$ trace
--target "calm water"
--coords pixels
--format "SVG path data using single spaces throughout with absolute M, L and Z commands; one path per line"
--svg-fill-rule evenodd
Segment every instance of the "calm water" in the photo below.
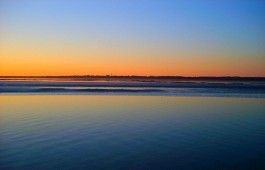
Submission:
M 265 169 L 265 98 L 224 98 L 204 97 L 142 96 L 66 95 L 0 95 L 0 169 L 239 169 Z

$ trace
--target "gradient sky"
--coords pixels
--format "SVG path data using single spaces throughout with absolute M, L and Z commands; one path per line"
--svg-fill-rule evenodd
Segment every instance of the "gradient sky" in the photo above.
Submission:
M 0 0 L 0 75 L 104 75 L 108 74 L 119 75 L 171 75 L 194 76 L 265 76 L 265 0 L 259 0 L 125 0 Z

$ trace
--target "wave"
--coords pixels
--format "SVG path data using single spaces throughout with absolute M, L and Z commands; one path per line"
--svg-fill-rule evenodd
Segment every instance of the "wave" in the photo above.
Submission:
M 161 92 L 164 90 L 158 89 L 99 89 L 95 88 L 81 89 L 77 89 L 59 88 L 0 88 L 0 92 L 5 93 L 28 93 L 26 92 L 35 93 L 33 92 L 39 93 L 37 92 L 42 93 L 48 92 L 46 93 L 57 92 L 120 92 L 129 93 L 146 92 Z
M 151 88 L 151 87 L 158 88 L 156 87 L 165 88 L 227 88 L 246 89 L 265 89 L 265 83 L 222 83 L 200 82 L 158 82 L 105 82 L 36 82 L 20 81 L 22 82 L 12 81 L 0 81 L 0 87 L 142 87 L 142 88 L 146 87 Z
M 0 93 L 31 93 L 62 94 L 66 93 L 91 94 L 108 94 L 106 93 L 115 94 L 115 93 L 122 94 L 126 94 L 130 95 L 134 94 L 141 95 L 162 95 L 185 96 L 225 96 L 256 97 L 260 97 L 265 98 L 265 83 L 260 82 L 258 83 L 243 82 L 237 83 L 225 82 L 221 83 L 205 82 L 49 82 L 27 81 L 0 81 Z

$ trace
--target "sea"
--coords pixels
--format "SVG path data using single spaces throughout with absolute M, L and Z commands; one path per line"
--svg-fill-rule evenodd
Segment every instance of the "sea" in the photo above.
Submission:
M 43 170 L 58 169 L 62 170 L 66 169 L 119 169 L 144 170 L 184 169 L 265 169 L 265 81 L 261 79 L 191 79 L 187 80 L 151 79 L 102 79 L 90 80 L 62 78 L 1 78 L 0 83 L 0 170 L 30 169 Z

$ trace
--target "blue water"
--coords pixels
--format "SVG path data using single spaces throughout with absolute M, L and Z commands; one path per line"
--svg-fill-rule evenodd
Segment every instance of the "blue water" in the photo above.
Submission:
M 45 93 L 48 94 L 77 94 L 94 95 L 98 94 L 102 95 L 132 95 L 175 96 L 196 96 L 229 97 L 244 97 L 261 98 L 265 98 L 265 80 L 259 81 L 202 81 L 159 81 L 147 82 L 142 80 L 135 81 L 129 80 L 131 81 L 66 81 L 62 78 L 58 80 L 47 80 L 43 79 L 39 80 L 30 80 L 10 81 L 0 80 L 0 93 L 8 94 L 12 93 L 41 94 Z
M 64 94 L 58 95 L 36 94 L 32 95 L 24 94 L 0 94 L 0 170 L 11 169 L 265 169 L 265 98 L 197 97 L 162 96 L 94 95 L 80 95 L 74 94 L 68 95 Z

